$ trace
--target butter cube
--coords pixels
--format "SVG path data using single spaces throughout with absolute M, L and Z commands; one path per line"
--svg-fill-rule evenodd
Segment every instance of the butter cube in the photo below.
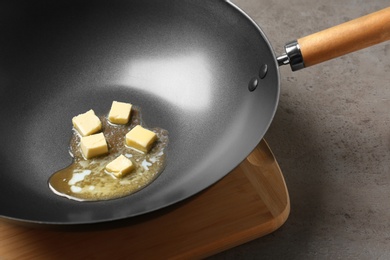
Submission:
M 113 101 L 109 114 L 108 118 L 111 123 L 118 124 L 127 124 L 130 118 L 132 105 L 128 103 Z
M 90 159 L 90 158 L 105 154 L 108 152 L 108 146 L 105 138 L 103 134 L 104 133 L 99 133 L 93 135 L 82 137 L 81 138 L 80 146 L 83 154 L 86 159 Z
M 79 132 L 81 136 L 87 136 L 95 133 L 101 130 L 102 126 L 100 119 L 96 116 L 93 110 L 91 109 L 85 113 L 77 116 L 73 117 L 72 122 L 75 129 Z
M 108 164 L 106 166 L 106 170 L 110 173 L 114 175 L 115 177 L 120 178 L 131 172 L 135 167 L 131 160 L 122 155 L 121 155 L 115 159 Z
M 141 151 L 145 153 L 149 151 L 152 145 L 157 139 L 157 135 L 153 132 L 147 129 L 146 129 L 139 125 L 137 125 L 131 130 L 126 134 L 126 145 L 127 145 Z

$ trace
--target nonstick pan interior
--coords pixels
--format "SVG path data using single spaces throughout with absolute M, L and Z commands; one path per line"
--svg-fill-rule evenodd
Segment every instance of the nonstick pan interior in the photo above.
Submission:
M 243 13 L 230 3 L 221 1 L 5 1 L 1 2 L 0 79 L 1 129 L 2 146 L 0 152 L 0 216 L 7 218 L 37 223 L 62 224 L 94 223 L 126 218 L 156 210 L 182 200 L 206 188 L 227 174 L 247 156 L 263 137 L 275 113 L 279 92 L 278 68 L 272 49 L 260 29 Z M 72 133 L 71 118 L 92 108 L 99 116 L 107 113 L 113 100 L 129 102 L 140 107 L 147 127 L 160 127 L 169 131 L 169 140 L 167 166 L 161 175 L 150 185 L 135 194 L 119 199 L 97 202 L 78 202 L 54 195 L 46 183 L 51 174 L 69 165 L 72 160 L 68 152 L 69 141 Z M 259 86 L 252 92 L 248 90 L 248 83 L 256 76 Z M 269 66 L 266 76 L 263 80 L 257 76 L 263 64 Z

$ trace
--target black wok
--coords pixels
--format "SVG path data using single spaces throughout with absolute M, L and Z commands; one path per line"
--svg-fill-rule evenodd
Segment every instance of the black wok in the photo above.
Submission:
M 71 1 L 11 1 L 0 3 L 0 88 L 2 148 L 0 152 L 0 217 L 36 223 L 59 224 L 95 223 L 132 217 L 162 208 L 187 198 L 216 182 L 237 166 L 257 145 L 265 133 L 275 113 L 279 96 L 279 76 L 278 65 L 293 62 L 294 69 L 304 67 L 297 45 L 287 47 L 287 54 L 277 59 L 263 32 L 238 8 L 226 1 Z M 99 115 L 106 114 L 113 100 L 130 102 L 142 108 L 143 117 L 147 126 L 164 128 L 169 131 L 168 161 L 164 172 L 151 184 L 135 194 L 119 199 L 96 202 L 78 202 L 55 195 L 49 188 L 47 181 L 54 172 L 67 166 L 72 162 L 68 149 L 72 126 L 71 118 L 92 108 Z

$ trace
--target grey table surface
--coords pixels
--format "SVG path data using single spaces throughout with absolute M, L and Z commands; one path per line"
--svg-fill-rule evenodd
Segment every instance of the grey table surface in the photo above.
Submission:
M 390 259 L 390 41 L 293 73 L 288 66 L 280 67 L 281 81 L 281 93 L 277 113 L 265 137 L 274 153 L 283 172 L 291 199 L 291 213 L 285 224 L 273 233 L 216 255 L 209 259 Z M 264 31 L 277 54 L 282 54 L 284 43 L 381 9 L 390 6 L 390 0 L 237 0 L 232 1 L 245 11 Z

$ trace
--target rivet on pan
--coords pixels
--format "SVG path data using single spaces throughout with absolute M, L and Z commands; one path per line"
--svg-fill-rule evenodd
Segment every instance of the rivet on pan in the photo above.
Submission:
M 259 73 L 260 80 L 261 79 L 265 78 L 266 75 L 268 71 L 268 67 L 267 64 L 262 64 L 264 65 L 261 65 Z
M 251 90 L 251 92 L 255 90 L 257 87 L 259 82 L 258 77 L 254 77 L 249 81 L 248 88 L 250 92 Z

